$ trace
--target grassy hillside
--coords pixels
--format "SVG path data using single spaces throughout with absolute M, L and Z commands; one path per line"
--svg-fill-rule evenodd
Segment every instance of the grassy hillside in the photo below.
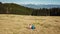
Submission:
M 60 16 L 31 16 L 23 15 L 19 15 L 7 14 L 0 14 L 0 34 L 60 34 Z M 28 28 L 28 24 L 34 24 L 36 28 L 37 29 L 33 30 L 26 28 L 27 26 Z
M 0 4 L 0 13 L 7 13 L 18 14 L 29 14 L 27 15 L 31 14 L 32 10 L 32 9 L 26 7 L 13 3 L 5 3 L 3 4 L 4 3 Z

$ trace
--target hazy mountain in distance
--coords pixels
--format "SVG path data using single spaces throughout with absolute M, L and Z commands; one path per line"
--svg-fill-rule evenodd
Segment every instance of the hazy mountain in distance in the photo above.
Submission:
M 40 4 L 34 5 L 36 4 L 20 4 L 23 6 L 30 8 L 38 9 L 43 8 L 60 8 L 60 5 L 54 5 L 50 4 L 46 5 Z

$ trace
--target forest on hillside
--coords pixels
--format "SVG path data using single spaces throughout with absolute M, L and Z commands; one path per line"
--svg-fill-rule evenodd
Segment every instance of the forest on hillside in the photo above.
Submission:
M 39 16 L 60 16 L 60 8 L 51 8 L 49 9 L 45 8 L 35 9 L 26 7 L 13 3 L 4 3 L 0 2 L 0 14 L 17 14 L 22 15 L 26 15 Z

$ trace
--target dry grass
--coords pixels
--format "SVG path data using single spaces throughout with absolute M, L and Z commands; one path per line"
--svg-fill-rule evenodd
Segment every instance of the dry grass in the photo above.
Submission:
M 0 34 L 60 34 L 60 16 L 27 16 L 23 15 L 22 17 L 22 15 L 18 15 L 6 14 L 0 14 Z M 35 30 L 28 29 L 25 27 L 28 27 L 28 24 L 34 24 L 36 28 Z

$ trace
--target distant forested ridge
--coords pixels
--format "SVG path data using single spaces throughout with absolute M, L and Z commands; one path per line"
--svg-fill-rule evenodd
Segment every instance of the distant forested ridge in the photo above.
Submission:
M 13 3 L 4 3 L 0 2 L 0 14 L 17 14 L 22 15 L 26 15 L 39 16 L 60 16 L 60 8 L 51 8 L 49 9 L 45 8 L 35 9 L 26 7 Z

